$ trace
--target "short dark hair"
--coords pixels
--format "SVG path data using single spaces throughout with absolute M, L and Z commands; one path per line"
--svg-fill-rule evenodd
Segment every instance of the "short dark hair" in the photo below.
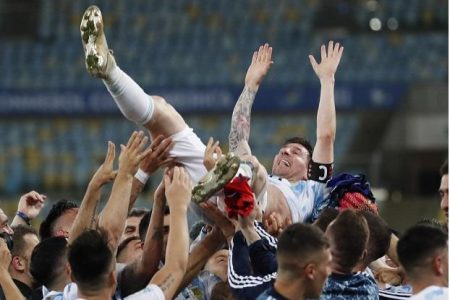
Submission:
M 447 232 L 448 229 L 446 224 L 442 223 L 438 220 L 434 218 L 423 218 L 419 220 L 415 225 L 425 225 L 439 228 L 445 232 Z
M 149 210 L 145 208 L 134 208 L 129 212 L 128 217 L 141 217 L 145 215 Z
M 366 220 L 368 225 L 369 231 L 369 236 L 367 250 L 367 255 L 365 261 L 367 265 L 376 260 L 380 258 L 386 254 L 389 248 L 391 239 L 391 231 L 386 222 L 379 216 L 369 211 L 361 211 L 360 213 Z
M 77 204 L 71 201 L 64 199 L 62 199 L 53 205 L 49 212 L 47 216 L 41 224 L 39 230 L 39 235 L 42 240 L 52 237 L 52 232 L 54 224 L 60 216 L 64 214 L 67 210 L 71 209 L 78 208 Z
M 322 232 L 325 232 L 329 224 L 338 216 L 339 212 L 339 210 L 335 208 L 330 207 L 326 207 L 320 214 L 318 218 L 313 224 L 322 230 Z
M 92 229 L 84 232 L 78 237 L 73 242 L 69 247 L 68 254 L 68 259 L 74 280 L 82 291 L 98 291 L 104 288 L 107 283 L 107 278 L 112 267 L 113 263 L 113 254 L 108 245 L 108 235 L 106 231 L 100 228 L 96 230 Z
M 13 227 L 14 232 L 12 236 L 13 244 L 13 246 L 11 250 L 11 255 L 14 256 L 23 256 L 26 250 L 27 246 L 27 245 L 24 238 L 27 234 L 37 235 L 37 234 L 36 230 L 32 227 L 24 225 L 18 225 Z
M 310 142 L 304 138 L 300 137 L 292 137 L 287 139 L 286 139 L 283 145 L 292 144 L 290 143 L 298 144 L 302 145 L 308 152 L 311 159 L 312 159 L 313 149 L 313 148 Z
M 440 173 L 441 177 L 445 175 L 448 175 L 448 161 L 447 158 L 441 166 L 440 169 Z
M 292 274 L 293 275 L 297 275 L 298 265 L 295 261 L 302 260 L 307 260 L 313 254 L 323 249 L 329 248 L 329 244 L 327 239 L 321 230 L 317 227 L 309 224 L 299 223 L 295 223 L 286 228 L 281 235 L 278 241 L 277 250 L 277 259 L 279 266 L 279 272 L 284 271 Z
M 63 237 L 51 237 L 42 241 L 33 249 L 30 265 L 30 272 L 37 283 L 50 289 L 64 270 L 67 251 L 67 240 Z
M 428 257 L 432 257 L 436 251 L 443 250 L 447 251 L 448 245 L 448 236 L 444 231 L 437 227 L 423 224 L 415 225 L 407 230 L 399 240 L 397 246 L 398 257 L 400 262 L 408 276 L 412 277 L 421 276 L 426 276 L 430 275 L 423 272 L 426 267 L 425 265 Z
M 142 242 L 145 242 L 145 239 L 146 235 L 149 225 L 152 212 L 152 210 L 148 211 L 150 212 L 145 213 L 141 220 L 139 224 L 139 236 Z M 164 214 L 165 216 L 170 214 L 170 211 L 169 206 L 166 205 L 164 209 Z
M 335 249 L 332 249 L 333 260 L 346 272 L 351 272 L 352 270 L 357 264 L 360 258 L 367 246 L 369 235 L 368 225 L 366 219 L 357 211 L 351 209 L 347 209 L 340 212 L 336 219 L 328 226 L 327 231 L 329 234 Z

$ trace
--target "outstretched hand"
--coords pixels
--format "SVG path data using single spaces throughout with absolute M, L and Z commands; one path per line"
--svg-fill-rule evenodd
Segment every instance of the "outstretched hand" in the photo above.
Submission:
M 340 62 L 344 48 L 338 43 L 334 44 L 331 40 L 328 45 L 328 51 L 325 45 L 321 45 L 321 60 L 320 65 L 311 54 L 309 58 L 312 68 L 313 68 L 320 81 L 329 79 L 334 80 L 334 75 Z
M 100 187 L 109 182 L 113 181 L 115 178 L 117 174 L 117 170 L 113 170 L 113 165 L 115 157 L 115 144 L 110 141 L 108 141 L 108 147 L 104 162 L 103 163 L 97 170 L 94 175 L 91 181 L 93 183 L 99 186 Z
M 273 63 L 272 58 L 272 46 L 271 48 L 267 42 L 264 46 L 260 46 L 258 51 L 254 51 L 251 63 L 247 71 L 245 79 L 245 85 L 253 90 L 257 89 Z
M 161 135 L 157 136 L 152 142 L 150 146 L 151 151 L 146 155 L 141 163 L 140 168 L 149 175 L 154 173 L 159 167 L 167 165 L 175 161 L 175 157 L 169 157 L 169 153 L 172 148 L 174 144 L 173 140 L 169 137 L 165 138 Z
M 167 202 L 171 211 L 176 208 L 182 208 L 187 209 L 191 199 L 192 183 L 188 173 L 183 167 L 175 166 L 173 169 L 173 173 L 171 177 L 168 171 L 164 176 L 165 195 L 167 200 Z
M 121 145 L 121 152 L 119 158 L 119 172 L 123 172 L 121 173 L 132 176 L 137 172 L 140 162 L 152 151 L 150 147 L 145 148 L 148 141 L 148 137 L 146 137 L 142 131 L 138 132 L 135 131 L 131 136 L 126 146 Z

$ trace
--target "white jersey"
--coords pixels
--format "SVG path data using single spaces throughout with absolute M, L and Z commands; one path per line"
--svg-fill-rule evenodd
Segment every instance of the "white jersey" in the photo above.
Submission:
M 144 289 L 131 295 L 123 299 L 126 300 L 146 300 L 150 299 L 155 300 L 165 300 L 165 297 L 163 292 L 159 286 L 152 284 L 150 284 Z
M 412 300 L 446 300 L 449 298 L 448 287 L 430 286 L 420 292 L 416 294 L 415 294 L 408 299 Z
M 290 183 L 287 179 L 272 175 L 268 175 L 268 181 L 279 189 L 285 197 L 291 212 L 292 223 L 308 221 L 318 213 L 320 207 L 324 202 L 328 196 L 329 190 L 326 186 L 326 184 L 311 180 L 305 180 L 294 183 Z

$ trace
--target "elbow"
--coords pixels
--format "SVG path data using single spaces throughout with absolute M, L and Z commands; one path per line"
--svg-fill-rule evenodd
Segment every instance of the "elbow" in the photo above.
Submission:
M 336 131 L 334 130 L 330 130 L 330 131 L 318 133 L 317 136 L 317 141 L 319 141 L 323 143 L 334 143 L 336 134 Z

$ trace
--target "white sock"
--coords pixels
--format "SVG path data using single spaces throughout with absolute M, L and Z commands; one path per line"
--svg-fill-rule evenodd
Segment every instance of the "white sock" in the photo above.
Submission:
M 147 123 L 151 119 L 154 109 L 154 102 L 152 97 L 144 92 L 142 88 L 130 77 L 117 66 L 113 69 L 109 75 L 109 80 L 102 80 L 121 111 L 126 118 L 138 124 L 143 125 Z

